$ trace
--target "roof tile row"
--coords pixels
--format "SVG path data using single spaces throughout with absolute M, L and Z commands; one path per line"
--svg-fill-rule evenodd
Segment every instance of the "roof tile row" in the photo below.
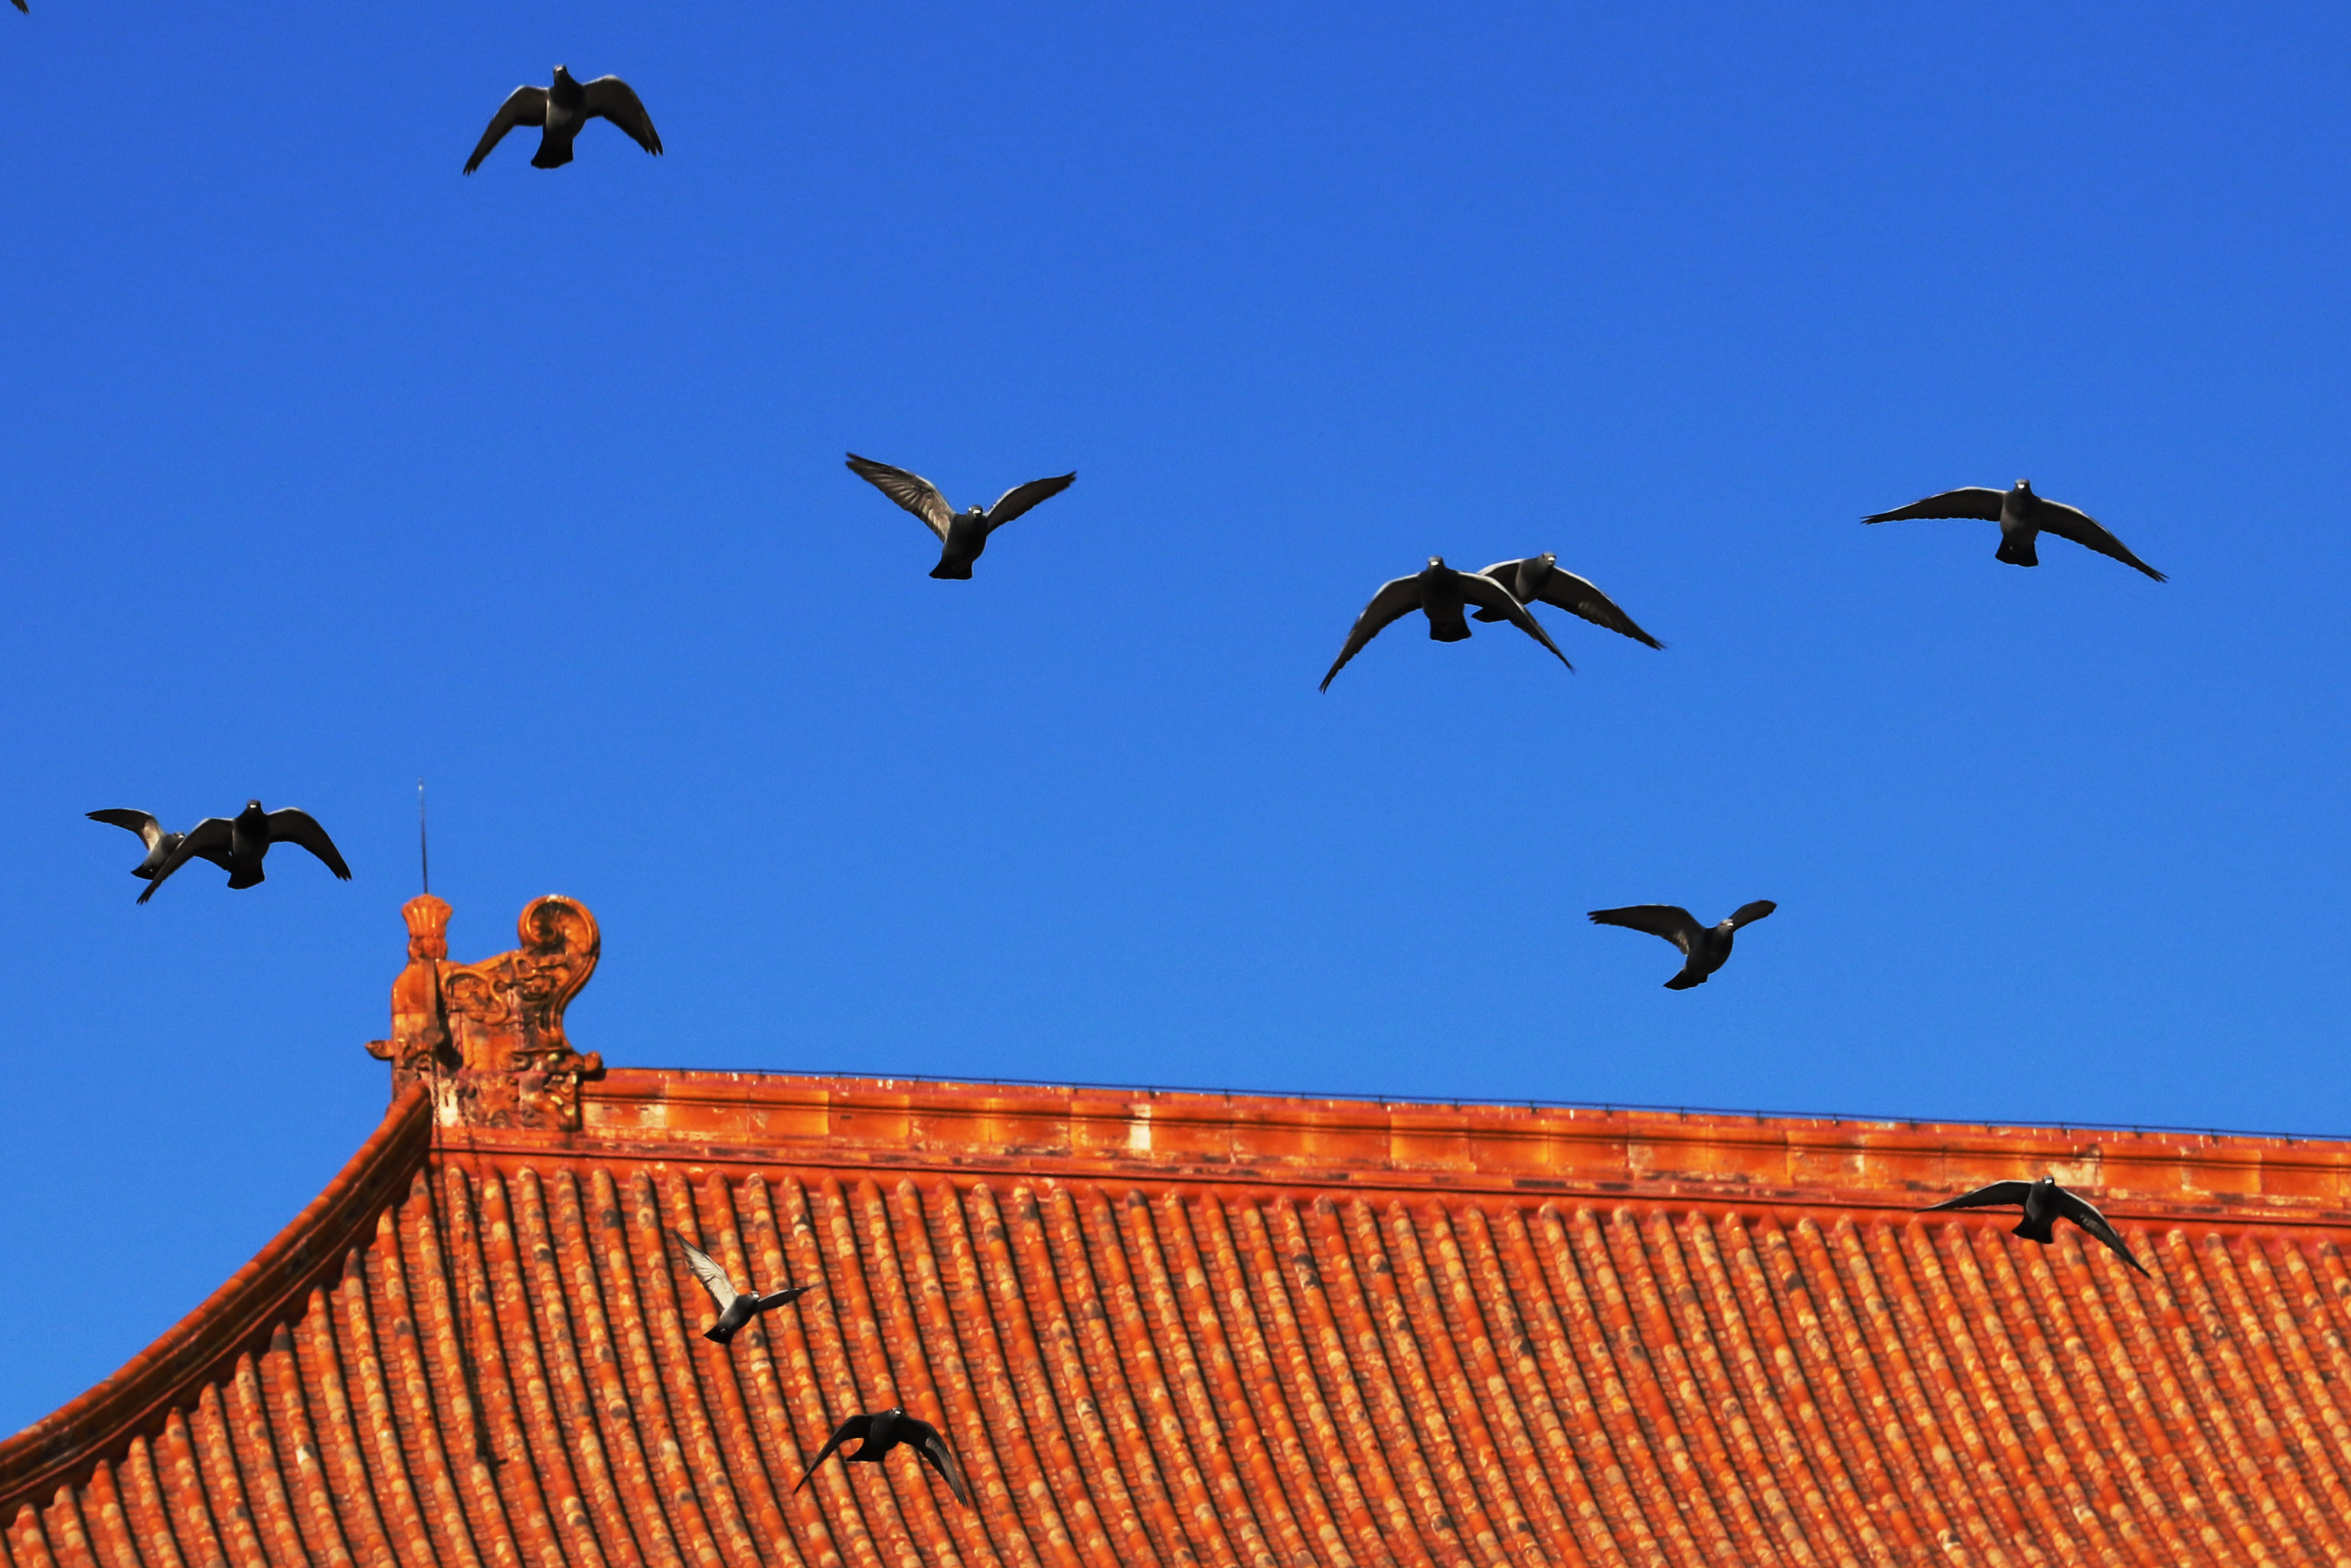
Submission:
M 336 1189 L 387 1192 L 324 1268 L 209 1363 L 151 1352 L 179 1381 L 27 1432 L 0 1448 L 0 1482 L 12 1485 L 0 1568 L 1095 1568 L 1150 1564 L 2138 1563 L 2351 1562 L 2351 1278 L 2330 1225 L 2116 1218 L 2155 1273 L 2144 1281 L 2064 1233 L 2048 1249 L 2013 1240 L 1993 1218 L 1913 1219 L 1879 1207 L 1442 1188 L 1343 1189 L 1269 1180 L 1071 1174 L 1040 1155 L 1024 1170 L 883 1168 L 815 1159 L 805 1145 L 716 1164 L 600 1150 L 592 1131 L 555 1145 L 456 1148 L 381 1134 Z M 967 1511 L 915 1464 L 800 1472 L 839 1419 L 896 1403 L 949 1434 L 977 1498 Z M 742 1278 L 824 1286 L 718 1347 L 696 1337 L 707 1305 L 663 1237 L 674 1227 Z M 308 1244 L 350 1206 L 321 1200 Z

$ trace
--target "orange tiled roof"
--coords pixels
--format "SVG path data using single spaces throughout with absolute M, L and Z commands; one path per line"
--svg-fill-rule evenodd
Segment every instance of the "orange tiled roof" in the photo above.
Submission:
M 0 1541 L 7 1568 L 257 1568 L 262 1563 L 879 1568 L 1216 1563 L 2283 1563 L 2351 1561 L 2351 1146 L 2299 1141 L 1053 1090 L 696 1072 L 609 1071 L 569 1050 L 559 1012 L 595 959 L 592 920 L 541 903 L 517 954 L 459 967 L 423 942 L 395 994 L 395 1101 L 384 1124 L 321 1197 L 214 1297 L 110 1380 L 0 1447 Z M 1917 1217 L 1917 1204 L 1979 1181 L 2046 1167 L 2098 1196 L 2156 1276 L 2143 1281 L 2064 1229 L 2048 1249 L 2012 1239 L 1998 1215 Z M 897 1402 L 948 1433 L 978 1497 L 966 1511 L 907 1456 L 792 1485 L 841 1417 Z M 709 1306 L 661 1239 L 664 1226 L 695 1236 L 738 1276 L 824 1285 L 720 1347 L 697 1337 Z

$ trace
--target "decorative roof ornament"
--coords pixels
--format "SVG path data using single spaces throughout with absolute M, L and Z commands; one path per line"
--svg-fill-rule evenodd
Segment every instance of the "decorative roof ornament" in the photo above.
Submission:
M 564 1030 L 563 1012 L 595 968 L 601 946 L 597 923 L 582 904 L 551 894 L 527 904 L 517 922 L 521 948 L 472 965 L 448 962 L 446 931 L 452 906 L 426 893 L 402 906 L 409 931 L 409 961 L 392 987 L 392 1037 L 368 1043 L 369 1053 L 392 1063 L 394 1098 L 412 1082 L 426 1087 L 441 1126 L 533 1127 L 575 1132 L 580 1128 L 579 1084 L 603 1073 L 601 1054 L 574 1051 Z

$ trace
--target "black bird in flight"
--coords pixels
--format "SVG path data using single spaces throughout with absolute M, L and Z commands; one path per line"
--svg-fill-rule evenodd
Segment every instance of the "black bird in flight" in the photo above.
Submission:
M 795 1491 L 805 1486 L 814 1472 L 844 1441 L 861 1439 L 859 1449 L 843 1457 L 843 1462 L 881 1462 L 891 1449 L 903 1444 L 910 1447 L 945 1479 L 955 1498 L 967 1507 L 972 1505 L 967 1487 L 954 1458 L 939 1432 L 927 1423 L 895 1407 L 875 1413 L 853 1416 L 842 1422 L 808 1468 Z
M 147 850 L 144 860 L 131 872 L 133 875 L 152 881 L 186 836 L 164 831 L 158 821 L 149 813 L 129 809 L 104 809 L 85 813 L 91 820 L 125 829 L 139 834 Z M 228 863 L 225 849 L 197 852 L 227 869 Z
M 684 1252 L 690 1269 L 711 1297 L 720 1314 L 716 1323 L 703 1333 L 706 1339 L 724 1344 L 758 1314 L 795 1301 L 816 1287 L 811 1285 L 790 1286 L 763 1296 L 754 1290 L 737 1290 L 722 1266 L 673 1228 L 670 1233 Z
M 1918 518 L 1975 518 L 1999 522 L 2002 537 L 1995 559 L 2023 567 L 2038 566 L 2036 537 L 2043 532 L 2052 533 L 2126 564 L 2159 582 L 2167 580 L 2165 574 L 2144 562 L 2109 531 L 2079 509 L 2036 496 L 2028 479 L 2019 479 L 2008 492 L 1987 487 L 1964 487 L 1928 497 L 1896 510 L 1862 517 L 1864 524 Z
M 273 843 L 290 842 L 305 849 L 323 862 L 339 879 L 350 880 L 352 873 L 323 828 L 307 813 L 293 807 L 265 812 L 259 800 L 250 800 L 235 819 L 208 818 L 198 822 L 160 864 L 136 902 L 145 904 L 168 877 L 192 858 L 204 858 L 225 867 L 230 873 L 229 888 L 248 888 L 265 880 L 263 859 Z
M 1549 650 L 1572 671 L 1573 667 L 1541 626 L 1506 587 L 1493 577 L 1460 572 L 1448 567 L 1441 557 L 1432 556 L 1422 572 L 1384 583 L 1359 615 L 1339 655 L 1322 682 L 1320 689 L 1326 691 L 1332 679 L 1353 656 L 1386 626 L 1416 609 L 1426 613 L 1431 640 L 1452 643 L 1468 639 L 1471 634 L 1465 619 L 1465 607 L 1472 603 L 1491 613 L 1479 619 L 1508 620 Z
M 1064 489 L 1074 482 L 1076 473 L 1029 481 L 1008 490 L 985 509 L 975 504 L 960 514 L 954 511 L 940 491 L 927 480 L 907 470 L 852 455 L 847 455 L 846 465 L 925 524 L 943 544 L 941 559 L 929 575 L 935 579 L 969 580 L 972 576 L 972 563 L 983 553 L 991 532 Z
M 1665 647 L 1588 580 L 1557 568 L 1555 553 L 1545 551 L 1534 557 L 1492 563 L 1479 573 L 1502 583 L 1522 605 L 1542 601 L 1566 610 L 1589 622 L 1658 650 Z M 1495 622 L 1508 618 L 1493 609 L 1479 609 L 1473 618 L 1482 622 Z
M 1680 972 L 1665 983 L 1666 988 L 1687 989 L 1704 983 L 1730 956 L 1737 928 L 1771 915 L 1778 905 L 1771 900 L 1757 900 L 1743 905 L 1712 927 L 1701 925 L 1686 909 L 1668 905 L 1640 905 L 1589 912 L 1589 919 L 1596 924 L 1619 926 L 1655 935 L 1675 944 L 1687 960 Z
M 603 117 L 622 130 L 651 154 L 660 155 L 664 148 L 639 97 L 621 78 L 607 75 L 581 84 L 559 63 L 549 89 L 526 85 L 516 88 L 490 122 L 463 172 L 470 176 L 508 131 L 521 125 L 542 128 L 542 141 L 531 162 L 536 168 L 553 169 L 573 161 L 572 141 L 590 118 Z
M 2153 1278 L 2130 1251 L 2118 1232 L 2096 1207 L 2044 1175 L 2035 1181 L 2011 1180 L 1997 1182 L 1920 1210 L 1927 1212 L 2014 1205 L 2022 1206 L 2022 1217 L 2011 1233 L 2044 1245 L 2053 1241 L 2053 1224 L 2060 1218 L 2067 1219 L 2099 1241 L 2144 1276 Z

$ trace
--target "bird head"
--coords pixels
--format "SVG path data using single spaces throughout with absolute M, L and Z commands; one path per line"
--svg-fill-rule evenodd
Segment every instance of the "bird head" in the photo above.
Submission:
M 246 812 L 261 812 L 263 809 L 262 804 L 257 799 L 249 799 L 245 807 Z
M 1443 570 L 1446 566 L 1446 562 L 1441 556 L 1433 555 L 1427 559 L 1428 568 L 1434 570 Z
M 565 65 L 559 63 L 554 67 L 553 78 L 559 84 L 569 84 L 574 80 Z
M 2028 494 L 2032 493 L 2032 482 L 2027 478 L 2021 478 L 2016 481 L 2015 488 Z
M 1543 551 L 1533 559 L 1547 570 L 1556 566 L 1556 556 L 1554 552 Z

